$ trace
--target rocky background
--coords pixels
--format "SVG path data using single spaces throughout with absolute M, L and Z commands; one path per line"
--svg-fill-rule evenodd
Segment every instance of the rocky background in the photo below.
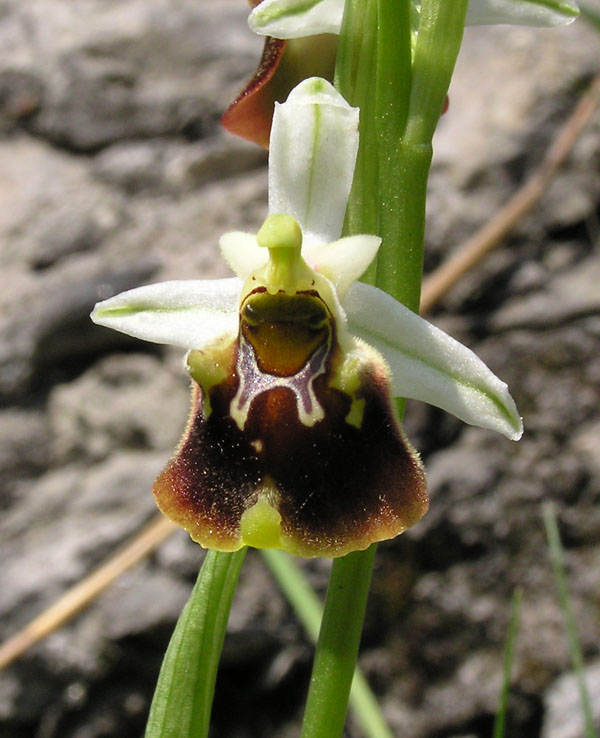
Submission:
M 180 353 L 135 341 L 92 325 L 87 316 L 95 300 L 143 283 L 171 278 L 226 276 L 215 243 L 226 229 L 256 229 L 266 212 L 265 154 L 220 132 L 219 115 L 253 69 L 262 45 L 245 27 L 246 5 L 233 0 L 0 0 L 0 562 L 0 639 L 7 638 L 114 551 L 155 514 L 150 485 L 178 439 L 187 414 L 188 394 Z M 524 418 L 527 433 L 518 445 L 423 406 L 409 406 L 406 428 L 426 460 L 432 499 L 431 513 L 412 532 L 380 547 L 363 640 L 362 665 L 398 738 L 490 738 L 496 704 L 510 597 L 516 585 L 525 593 L 507 735 L 511 738 L 583 738 L 583 727 L 541 521 L 542 502 L 555 500 L 566 551 L 569 580 L 595 710 L 600 721 L 600 309 L 599 207 L 600 117 L 598 110 L 560 175 L 540 203 L 504 245 L 455 288 L 433 317 L 437 323 L 474 348 L 511 387 Z M 492 28 L 468 30 L 445 116 L 437 136 L 429 212 L 427 270 L 431 270 L 505 202 L 536 164 L 599 66 L 599 36 L 581 22 L 562 30 Z M 125 738 L 141 736 L 162 654 L 204 554 L 181 533 L 170 538 L 150 559 L 125 575 L 81 616 L 34 648 L 0 676 L 0 734 L 6 738 Z M 259 557 L 252 551 L 246 560 L 226 642 L 214 713 L 214 738 L 296 737 L 311 663 L 311 647 Z M 312 582 L 323 590 L 329 565 L 319 560 L 305 564 Z M 361 736 L 350 719 L 347 738 Z

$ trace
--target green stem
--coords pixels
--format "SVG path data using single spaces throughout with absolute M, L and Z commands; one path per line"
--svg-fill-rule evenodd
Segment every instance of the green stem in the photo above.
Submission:
M 396 145 L 404 131 L 408 119 L 412 77 L 411 26 L 411 0 L 378 0 L 378 35 L 376 81 L 375 85 L 376 97 L 375 115 L 379 149 L 386 152 L 394 151 Z
M 308 582 L 302 571 L 292 558 L 280 550 L 262 550 L 262 555 L 275 579 L 313 642 L 317 640 L 323 613 L 323 605 Z M 359 725 L 367 738 L 394 738 L 387 724 L 375 697 L 366 679 L 357 665 L 354 672 L 350 694 L 350 706 Z
M 376 90 L 373 80 L 377 57 L 377 24 L 378 0 L 347 0 L 341 30 L 335 72 L 335 86 L 350 104 L 360 108 L 360 142 L 351 194 L 348 202 L 344 234 L 379 233 L 379 204 L 376 195 L 379 181 L 378 158 L 378 145 L 375 116 L 365 112 L 376 109 Z M 374 283 L 376 268 L 375 262 L 363 277 L 364 282 Z
M 342 735 L 345 722 L 349 694 L 356 662 L 376 545 L 363 552 L 356 552 L 334 560 L 315 658 L 301 733 L 301 738 L 337 738 Z
M 422 273 L 427 181 L 432 157 L 432 140 L 443 106 L 462 39 L 467 0 L 422 0 L 420 20 L 412 67 L 410 94 L 405 128 L 400 137 L 380 150 L 380 179 L 381 205 L 379 234 L 383 240 L 378 257 L 376 284 L 413 310 L 418 311 Z
M 468 0 L 422 0 L 421 13 L 413 64 L 413 82 L 410 95 L 409 112 L 404 140 L 414 145 L 430 145 L 442 110 L 461 45 Z
M 346 217 L 345 234 L 378 233 L 383 239 L 376 265 L 363 278 L 388 292 L 414 310 L 418 309 L 422 271 L 426 189 L 432 151 L 431 140 L 439 118 L 462 37 L 467 0 L 422 0 L 418 38 L 411 70 L 410 0 L 346 0 L 335 73 L 335 85 L 348 101 L 361 109 L 359 155 Z M 302 738 L 338 738 L 343 732 L 349 690 L 355 666 L 375 550 L 375 544 L 367 550 L 334 560 L 307 702 L 302 732 Z
M 205 738 L 208 734 L 212 702 L 218 665 L 226 630 L 229 613 L 239 574 L 246 552 L 245 548 L 232 554 L 208 550 L 191 596 L 178 621 L 163 661 L 146 728 L 145 738 Z

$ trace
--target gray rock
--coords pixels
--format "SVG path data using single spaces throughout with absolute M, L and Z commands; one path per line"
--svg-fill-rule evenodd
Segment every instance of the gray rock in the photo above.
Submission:
M 114 451 L 153 449 L 170 453 L 175 447 L 182 433 L 189 407 L 189 380 L 184 370 L 180 355 L 175 371 L 171 372 L 155 357 L 134 354 L 123 356 L 113 356 L 103 360 L 75 381 L 54 388 L 49 398 L 48 411 L 50 427 L 50 442 L 54 463 L 61 464 L 71 461 L 93 463 L 103 459 Z
M 38 111 L 41 104 L 42 94 L 42 85 L 39 78 L 25 70 L 5 68 L 0 71 L 0 134 L 5 135 L 13 132 L 23 123 Z
M 552 685 L 545 695 L 545 715 L 541 738 L 581 738 L 586 732 L 578 682 L 575 674 L 565 674 Z M 593 662 L 585 669 L 584 676 L 592 710 L 592 716 L 596 726 L 600 725 L 600 706 L 596 697 L 600 692 L 600 662 Z
M 0 413 L 0 479 L 11 488 L 15 480 L 27 476 L 33 476 L 46 469 L 49 459 L 49 451 L 47 418 L 40 412 L 17 409 L 11 409 Z M 8 493 L 3 499 L 3 507 L 10 503 Z
M 14 299 L 4 306 L 4 313 L 0 318 L 0 396 L 10 400 L 20 399 L 36 385 L 47 385 L 50 373 L 61 367 L 68 370 L 68 365 L 88 358 L 107 348 L 123 346 L 132 342 L 92 325 L 88 315 L 98 300 L 147 281 L 157 269 L 158 263 L 149 257 L 135 263 L 125 264 L 116 269 L 107 268 L 95 260 L 70 262 L 47 278 L 39 279 L 32 275 L 22 280 L 15 291 Z
M 152 566 L 144 565 L 120 578 L 111 589 L 98 600 L 99 617 L 102 622 L 104 636 L 109 640 L 117 640 L 155 630 L 162 626 L 170 629 L 179 616 L 191 593 L 191 584 L 182 582 L 169 574 L 157 571 Z
M 166 460 L 165 454 L 130 453 L 117 456 L 84 474 L 81 467 L 73 466 L 50 473 L 38 482 L 19 488 L 20 503 L 9 510 L 0 521 L 0 557 L 4 563 L 0 575 L 0 589 L 4 592 L 0 607 L 4 619 L 11 612 L 10 621 L 5 620 L 5 627 L 16 628 L 54 599 L 64 587 L 81 577 L 110 553 L 127 537 L 134 533 L 155 509 L 151 491 L 152 482 Z
M 20 32 L 0 50 L 0 73 L 3 61 L 11 70 L 17 63 L 22 75 L 32 77 L 37 107 L 26 123 L 30 130 L 62 147 L 83 151 L 93 151 L 116 141 L 169 135 L 198 138 L 215 128 L 220 114 L 250 71 L 261 46 L 260 40 L 247 33 L 245 26 L 246 9 L 243 4 L 230 0 L 213 0 L 201 3 L 183 2 L 175 6 L 162 0 L 150 2 L 131 1 L 124 4 L 106 3 L 90 0 L 75 10 L 67 0 L 54 0 L 50 9 L 48 3 L 33 0 L 25 5 L 12 2 L 0 28 L 0 39 L 7 38 L 16 25 Z M 18 46 L 19 56 L 17 60 L 9 52 Z
M 93 181 L 87 163 L 51 149 L 39 142 L 24 136 L 18 136 L 8 141 L 0 141 L 0 156 L 3 166 L 3 176 L 0 182 L 0 192 L 5 206 L 0 214 L 0 231 L 2 238 L 0 257 L 5 266 L 45 268 L 74 252 L 96 249 L 107 236 L 114 233 L 125 220 L 124 202 L 119 195 Z
M 579 91 L 595 73 L 594 57 L 597 39 L 593 30 L 581 22 L 569 27 L 547 31 L 532 28 L 499 26 L 467 28 L 449 94 L 450 110 L 442 117 L 434 138 L 433 174 L 429 183 L 429 212 L 437 215 L 429 219 L 427 231 L 428 253 L 426 261 L 435 263 L 468 237 L 505 203 L 542 159 L 559 125 L 564 122 L 577 101 Z M 598 129 L 600 119 L 597 112 L 560 173 L 534 211 L 518 223 L 511 240 L 526 234 L 544 243 L 546 227 L 571 228 L 589 213 L 600 195 L 596 161 L 600 155 Z M 479 269 L 474 280 L 467 276 L 463 299 L 482 284 Z M 519 249 L 519 262 L 524 256 L 521 241 Z
M 157 141 L 114 144 L 96 157 L 95 170 L 99 178 L 128 192 L 187 192 L 210 182 L 264 166 L 266 162 L 266 152 L 259 148 L 232 136 L 223 134 L 195 144 L 185 144 Z
M 20 683 L 16 676 L 11 674 L 3 674 L 0 678 L 0 719 L 7 720 L 15 713 L 15 702 L 20 690 Z
M 544 329 L 569 322 L 579 318 L 600 312 L 600 291 L 597 287 L 600 279 L 600 261 L 594 254 L 544 284 L 544 288 L 533 294 L 512 301 L 495 313 L 491 326 L 496 330 L 503 330 L 527 327 L 537 329 Z
M 593 477 L 600 478 L 600 421 L 592 421 L 592 422 L 578 429 L 574 436 L 572 443 L 575 451 L 583 455 L 592 473 Z
M 69 214 L 56 214 L 45 227 L 45 231 L 41 236 L 32 255 L 32 265 L 34 269 L 42 269 L 53 265 L 58 261 L 71 254 L 95 249 L 109 232 L 114 229 L 117 219 L 116 214 L 108 212 L 93 214 L 69 211 Z

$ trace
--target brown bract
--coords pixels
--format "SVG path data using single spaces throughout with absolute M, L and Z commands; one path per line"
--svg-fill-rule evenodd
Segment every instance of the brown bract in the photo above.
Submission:
M 338 40 L 337 35 L 323 34 L 315 36 L 284 41 L 270 37 L 266 38 L 260 63 L 252 79 L 225 112 L 222 118 L 222 123 L 226 130 L 247 140 L 268 148 L 270 132 L 275 103 L 285 101 L 290 91 L 302 80 L 314 76 L 319 76 L 332 81 Z

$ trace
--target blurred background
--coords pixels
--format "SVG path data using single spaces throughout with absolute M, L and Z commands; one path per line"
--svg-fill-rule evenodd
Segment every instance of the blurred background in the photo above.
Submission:
M 150 486 L 178 440 L 187 416 L 188 386 L 179 351 L 149 345 L 92 325 L 87 316 L 95 301 L 148 281 L 228 276 L 216 239 L 228 229 L 257 230 L 266 212 L 266 154 L 220 131 L 219 116 L 256 67 L 263 42 L 248 32 L 244 0 L 0 0 L 0 641 L 13 634 L 112 553 L 156 514 Z M 526 434 L 518 445 L 415 402 L 407 409 L 406 430 L 426 461 L 432 501 L 430 513 L 414 530 L 379 547 L 360 660 L 397 738 L 490 738 L 501 678 L 502 654 L 512 591 L 521 586 L 523 601 L 507 733 L 510 738 L 583 738 L 582 719 L 540 514 L 544 501 L 554 500 L 565 547 L 569 582 L 596 719 L 600 721 L 600 230 L 600 111 L 596 111 L 549 190 L 500 247 L 456 285 L 429 317 L 478 352 L 510 386 L 524 419 Z M 438 129 L 430 192 L 425 269 L 432 271 L 497 211 L 533 171 L 599 68 L 600 35 L 581 20 L 564 29 L 468 28 L 450 94 L 450 107 Z M 0 734 L 5 738 L 127 738 L 141 735 L 165 646 L 201 563 L 203 551 L 179 531 L 142 563 L 128 572 L 78 617 L 33 648 L 0 675 Z M 213 738 L 291 738 L 297 736 L 313 649 L 257 553 L 249 552 L 232 612 L 215 702 Z M 311 582 L 323 592 L 330 564 L 317 560 L 303 563 Z M 350 718 L 346 738 L 362 735 Z

